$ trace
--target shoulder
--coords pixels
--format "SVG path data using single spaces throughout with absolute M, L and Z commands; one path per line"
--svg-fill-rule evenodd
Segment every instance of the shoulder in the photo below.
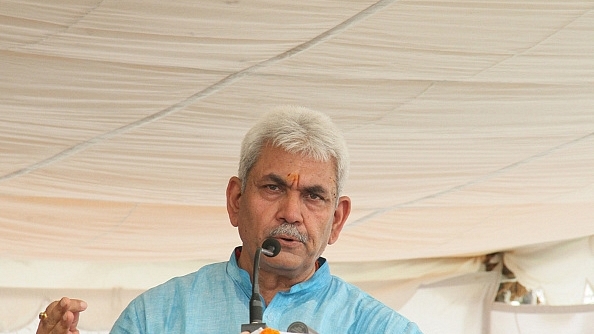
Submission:
M 156 326 L 165 326 L 167 317 L 171 314 L 184 314 L 192 303 L 188 301 L 196 301 L 200 302 L 200 298 L 206 298 L 203 293 L 211 288 L 207 285 L 217 281 L 219 277 L 224 280 L 226 269 L 226 263 L 216 263 L 207 265 L 194 272 L 190 273 L 186 275 L 173 278 L 142 293 L 131 301 L 121 314 L 112 329 L 112 333 L 143 333 L 152 332 L 146 328 L 152 328 Z M 154 325 L 158 323 L 161 325 Z
M 226 263 L 222 262 L 207 265 L 194 272 L 181 276 L 172 278 L 165 282 L 147 290 L 134 299 L 127 308 L 138 308 L 143 309 L 157 305 L 163 306 L 181 302 L 188 298 L 192 295 L 204 290 L 205 284 L 211 284 L 213 280 L 222 279 L 225 275 L 225 269 Z
M 221 262 L 207 265 L 202 267 L 196 271 L 183 276 L 175 277 L 144 292 L 141 296 L 148 297 L 157 297 L 163 295 L 163 294 L 171 296 L 173 292 L 189 292 L 197 288 L 203 288 L 203 284 L 206 282 L 211 282 L 225 276 L 226 266 L 226 262 Z

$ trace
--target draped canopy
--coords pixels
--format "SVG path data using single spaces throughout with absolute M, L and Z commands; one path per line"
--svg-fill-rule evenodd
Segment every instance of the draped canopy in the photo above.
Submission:
M 432 277 L 479 271 L 484 254 L 503 252 L 528 286 L 555 288 L 543 278 L 564 267 L 576 271 L 580 291 L 594 275 L 594 209 L 594 3 L 587 1 L 316 1 L 268 1 L 0 0 L 0 243 L 0 287 L 18 289 L 102 289 L 118 287 L 142 290 L 175 274 L 189 272 L 207 262 L 226 260 L 239 239 L 225 211 L 225 188 L 229 177 L 236 174 L 241 137 L 261 114 L 276 104 L 298 104 L 328 113 L 343 131 L 350 150 L 351 168 L 345 191 L 353 200 L 353 210 L 339 241 L 324 253 L 348 279 L 355 281 Z M 587 265 L 581 267 L 561 261 L 571 255 Z

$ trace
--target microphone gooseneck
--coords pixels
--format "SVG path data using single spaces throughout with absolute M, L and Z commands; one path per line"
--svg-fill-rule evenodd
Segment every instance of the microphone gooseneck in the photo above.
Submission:
M 279 254 L 281 247 L 279 241 L 272 238 L 268 238 L 263 242 L 262 246 L 257 249 L 255 254 L 252 280 L 252 295 L 250 301 L 250 323 L 254 324 L 255 323 L 259 324 L 262 323 L 263 311 L 263 304 L 259 289 L 259 266 L 261 254 L 262 253 L 269 257 L 273 257 Z

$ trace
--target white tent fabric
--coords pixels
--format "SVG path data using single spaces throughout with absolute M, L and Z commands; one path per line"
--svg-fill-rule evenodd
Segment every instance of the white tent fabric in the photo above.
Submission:
M 587 237 L 574 240 L 560 242 L 553 245 L 547 244 L 519 248 L 504 254 L 505 262 L 510 269 L 524 285 L 532 289 L 539 289 L 543 291 L 548 303 L 555 305 L 562 305 L 581 304 L 584 299 L 584 292 L 588 284 L 594 283 L 594 265 L 591 260 L 594 253 L 594 237 Z
M 414 319 L 426 333 L 486 333 L 486 327 L 489 323 L 492 302 L 496 294 L 500 278 L 497 272 L 489 273 L 475 273 L 461 276 L 440 282 L 423 286 L 418 289 L 415 295 L 407 304 L 400 308 L 400 312 Z
M 226 217 L 224 191 L 228 178 L 236 173 L 240 139 L 255 120 L 272 105 L 297 104 L 327 112 L 344 131 L 353 164 L 345 191 L 353 200 L 353 212 L 337 244 L 325 251 L 334 272 L 360 285 L 389 304 L 409 312 L 412 320 L 428 317 L 414 306 L 432 297 L 423 287 L 444 282 L 482 272 L 483 255 L 499 251 L 524 285 L 543 289 L 549 302 L 558 305 L 577 304 L 587 284 L 593 285 L 594 249 L 594 2 L 588 1 L 346 1 L 256 1 L 0 0 L 0 295 L 0 333 L 25 329 L 45 302 L 71 290 L 97 301 L 99 318 L 82 316 L 85 330 L 103 330 L 131 296 L 174 275 L 190 272 L 209 262 L 226 260 L 240 240 Z M 497 332 L 489 320 L 471 328 Z M 454 329 L 465 314 L 462 310 L 450 322 Z M 448 304 L 467 308 L 468 299 Z M 23 310 L 17 320 L 10 310 Z
M 491 316 L 491 334 L 498 334 L 544 333 L 581 333 L 585 334 L 590 333 L 594 325 L 594 305 L 554 306 L 529 306 L 515 307 L 500 303 L 494 305 L 494 310 Z

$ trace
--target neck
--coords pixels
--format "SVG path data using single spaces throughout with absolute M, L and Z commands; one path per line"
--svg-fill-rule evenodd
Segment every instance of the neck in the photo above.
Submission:
M 278 292 L 290 290 L 292 286 L 303 282 L 312 277 L 316 270 L 316 266 L 315 263 L 306 268 L 292 269 L 276 268 L 266 264 L 266 261 L 263 255 L 260 262 L 259 277 L 259 285 L 260 293 L 267 306 Z M 253 263 L 254 259 L 246 254 L 242 254 L 238 260 L 238 266 L 248 272 L 253 281 Z
M 303 282 L 312 277 L 315 272 L 315 266 L 312 266 L 311 269 L 302 272 L 301 275 L 295 276 L 282 275 L 275 272 L 272 272 L 261 269 L 259 275 L 260 292 L 267 306 L 270 303 L 276 294 L 281 291 L 289 291 L 291 287 L 302 282 Z

